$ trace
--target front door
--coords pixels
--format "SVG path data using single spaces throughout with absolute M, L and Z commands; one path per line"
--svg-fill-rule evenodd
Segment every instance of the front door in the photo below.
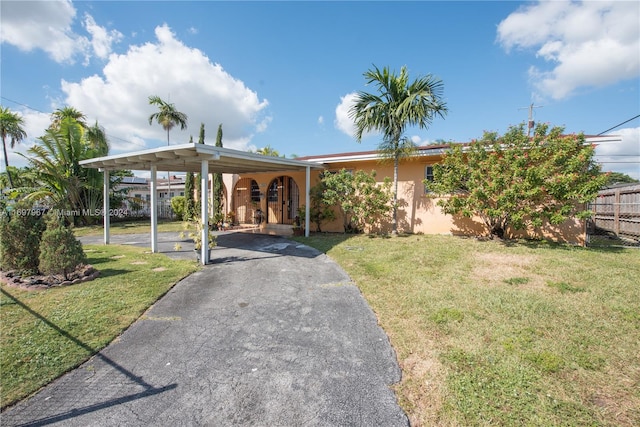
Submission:
M 268 215 L 267 222 L 275 224 L 293 224 L 296 216 L 298 215 L 299 201 L 299 192 L 298 187 L 293 178 L 286 176 L 281 176 L 271 181 L 268 188 L 267 201 L 268 199 Z

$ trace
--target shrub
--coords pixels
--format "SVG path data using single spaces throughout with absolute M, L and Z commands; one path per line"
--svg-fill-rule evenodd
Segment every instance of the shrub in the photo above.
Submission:
M 86 258 L 82 248 L 81 242 L 77 240 L 70 229 L 66 227 L 60 217 L 56 215 L 48 214 L 46 229 L 42 235 L 39 262 L 40 271 L 46 274 L 62 274 L 66 280 L 70 272 L 74 271 L 77 266 L 86 262 Z
M 184 220 L 188 220 L 191 218 L 186 217 L 187 212 L 185 211 L 186 200 L 184 196 L 176 196 L 171 199 L 171 207 L 173 211 L 177 218 Z
M 31 202 L 19 201 L 8 215 L 3 215 L 0 219 L 0 267 L 4 270 L 15 270 L 21 275 L 31 275 L 38 273 L 38 266 L 40 250 L 40 241 L 45 225 L 40 210 L 35 209 Z

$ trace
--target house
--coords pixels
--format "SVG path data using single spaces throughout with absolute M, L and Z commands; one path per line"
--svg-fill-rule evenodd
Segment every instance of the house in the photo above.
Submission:
M 428 193 L 423 181 L 433 179 L 433 166 L 440 161 L 449 145 L 429 145 L 418 147 L 415 157 L 400 160 L 398 180 L 398 230 L 402 232 L 432 234 L 481 235 L 487 232 L 479 218 L 454 217 L 443 213 L 437 204 L 438 200 Z M 304 172 L 293 172 L 288 174 L 272 173 L 225 175 L 225 203 L 223 208 L 225 212 L 234 211 L 238 222 L 247 224 L 256 222 L 256 217 L 261 214 L 264 218 L 263 226 L 266 230 L 277 228 L 281 230 L 294 224 L 299 209 L 304 203 L 300 196 L 306 192 Z M 376 171 L 376 180 L 381 183 L 385 178 L 393 176 L 393 162 L 381 162 L 376 150 L 333 154 L 302 157 L 296 159 L 323 164 L 328 171 L 349 170 Z M 547 224 L 539 228 L 532 228 L 514 233 L 514 237 L 539 238 L 581 245 L 586 243 L 586 223 L 573 218 L 558 226 Z M 323 231 L 343 232 L 342 218 L 337 218 L 333 222 L 322 225 Z M 619 141 L 618 137 L 586 137 L 586 143 L 593 144 Z M 320 171 L 314 171 L 311 177 L 311 187 L 318 182 Z M 390 232 L 390 222 L 386 228 L 371 231 Z

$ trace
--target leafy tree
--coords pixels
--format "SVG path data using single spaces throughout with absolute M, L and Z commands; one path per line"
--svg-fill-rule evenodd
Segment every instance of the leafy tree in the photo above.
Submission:
M 626 174 L 618 172 L 606 172 L 607 179 L 604 186 L 607 187 L 617 184 L 630 183 L 638 183 L 639 181 Z
M 61 274 L 68 280 L 68 274 L 74 271 L 77 266 L 86 262 L 86 258 L 80 241 L 76 239 L 73 233 L 64 223 L 58 215 L 48 214 L 46 221 L 46 230 L 42 233 L 41 244 L 41 248 L 39 258 L 39 270 L 45 274 Z
M 6 139 L 10 137 L 10 147 L 13 149 L 17 143 L 19 143 L 27 137 L 26 131 L 24 129 L 24 119 L 16 113 L 12 112 L 9 108 L 0 106 L 0 132 L 2 139 L 4 157 L 7 177 L 10 188 L 13 188 L 13 184 L 11 174 L 8 168 L 9 167 L 8 156 L 6 145 Z
M 360 233 L 364 231 L 364 227 L 367 222 L 374 226 L 380 224 L 384 216 L 388 214 L 391 209 L 392 196 L 390 179 L 386 179 L 382 185 L 377 185 L 374 170 L 369 174 L 359 169 L 354 173 L 343 169 L 336 173 L 325 173 L 322 179 L 324 187 L 323 196 L 324 203 L 333 206 L 337 206 L 343 219 L 344 232 Z
M 594 160 L 594 148 L 586 143 L 583 134 L 562 136 L 563 128 L 541 124 L 536 127 L 532 138 L 528 137 L 523 124 L 510 128 L 502 138 L 496 132 L 486 132 L 481 140 L 472 142 L 469 146 L 455 145 L 445 155 L 442 163 L 434 165 L 434 181 L 424 183 L 434 196 L 446 196 L 437 202 L 445 214 L 480 217 L 490 235 L 503 238 L 510 228 L 523 229 L 528 225 L 539 226 L 546 220 L 553 224 L 559 224 L 571 217 L 586 218 L 591 214 L 582 205 L 593 200 L 606 180 L 606 176 L 600 173 L 599 167 Z
M 222 202 L 223 200 L 224 186 L 223 184 L 222 173 L 214 173 L 212 179 L 213 209 L 213 214 L 218 216 L 223 214 L 222 210 L 223 210 Z M 223 147 L 222 140 L 223 134 L 222 127 L 221 123 L 218 128 L 215 146 L 218 147 Z
M 316 224 L 316 232 L 322 232 L 321 227 L 322 223 L 332 221 L 335 219 L 335 213 L 333 209 L 333 205 L 329 203 L 325 197 L 326 192 L 328 187 L 326 182 L 324 179 L 324 172 L 320 177 L 320 181 L 310 189 L 310 201 L 309 212 L 310 216 L 309 220 Z M 301 209 L 301 213 L 304 214 L 305 210 Z M 301 215 L 301 219 L 304 220 L 304 215 Z
M 188 120 L 187 115 L 177 110 L 174 104 L 166 102 L 157 96 L 149 96 L 148 100 L 150 105 L 154 105 L 158 107 L 159 111 L 150 115 L 149 120 L 150 126 L 154 120 L 163 127 L 163 128 L 167 133 L 167 145 L 170 145 L 169 133 L 172 128 L 178 124 L 183 131 L 187 126 L 187 122 Z
M 354 120 L 356 127 L 356 138 L 359 143 L 365 132 L 378 131 L 382 133 L 383 139 L 378 148 L 381 158 L 393 161 L 394 166 L 393 187 L 393 206 L 392 233 L 397 233 L 398 168 L 400 158 L 411 157 L 415 152 L 415 144 L 408 138 L 403 136 L 407 126 L 418 126 L 422 128 L 428 128 L 437 114 L 442 118 L 447 112 L 447 107 L 442 98 L 443 82 L 432 75 L 420 77 L 410 83 L 406 67 L 402 67 L 399 76 L 385 67 L 381 70 L 375 66 L 373 70 L 368 70 L 363 74 L 368 84 L 375 84 L 379 94 L 372 94 L 362 91 L 357 94 L 355 103 L 350 110 L 349 114 Z

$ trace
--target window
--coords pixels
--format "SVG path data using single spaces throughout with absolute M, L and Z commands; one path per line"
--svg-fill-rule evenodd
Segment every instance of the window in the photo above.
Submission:
M 434 182 L 433 166 L 428 164 L 425 168 L 425 180 L 430 182 Z M 425 191 L 424 189 L 425 194 L 431 192 L 425 184 Z
M 260 190 L 258 185 L 256 181 L 255 180 L 251 180 L 251 186 L 250 190 L 251 194 L 251 201 L 254 202 L 260 202 Z

